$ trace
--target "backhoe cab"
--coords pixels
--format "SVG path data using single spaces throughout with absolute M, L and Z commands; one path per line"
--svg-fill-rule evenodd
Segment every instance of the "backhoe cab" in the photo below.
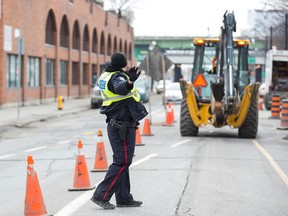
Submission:
M 181 105 L 181 116 L 180 131 L 182 136 L 197 136 L 199 128 L 204 126 L 210 124 L 216 127 L 221 127 L 227 125 L 233 128 L 239 128 L 238 133 L 239 137 L 244 138 L 256 138 L 258 127 L 258 109 L 257 104 L 259 83 L 250 83 L 248 69 L 248 48 L 251 41 L 244 39 L 233 39 L 233 31 L 236 31 L 236 22 L 233 13 L 227 11 L 224 15 L 223 25 L 221 28 L 221 34 L 219 38 L 194 38 L 195 49 L 193 66 L 191 80 L 189 84 L 185 81 L 180 81 L 183 97 Z

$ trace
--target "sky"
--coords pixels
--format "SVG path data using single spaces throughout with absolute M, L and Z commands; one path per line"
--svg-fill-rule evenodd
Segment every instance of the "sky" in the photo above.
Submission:
M 264 5 L 261 0 L 197 0 L 130 0 L 130 6 L 134 11 L 134 20 L 132 24 L 135 36 L 219 36 L 220 28 L 222 24 L 223 16 L 226 10 L 234 11 L 237 24 L 237 31 L 235 35 L 240 34 L 240 29 L 247 27 L 247 13 L 249 9 L 264 9 Z

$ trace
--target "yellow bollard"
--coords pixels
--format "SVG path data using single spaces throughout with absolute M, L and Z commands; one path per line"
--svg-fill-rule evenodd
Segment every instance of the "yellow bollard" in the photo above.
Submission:
M 64 99 L 62 96 L 58 96 L 57 100 L 58 104 L 57 102 L 58 106 L 58 110 L 62 110 L 63 109 L 63 105 Z

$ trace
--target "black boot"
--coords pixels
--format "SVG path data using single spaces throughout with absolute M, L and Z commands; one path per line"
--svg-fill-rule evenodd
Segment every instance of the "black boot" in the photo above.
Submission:
M 110 202 L 106 200 L 98 199 L 92 197 L 91 200 L 93 202 L 101 207 L 105 209 L 110 209 L 108 210 L 112 209 L 115 209 L 115 205 L 111 204 Z
M 139 201 L 134 200 L 124 203 L 117 203 L 117 207 L 140 207 L 142 205 L 142 201 Z

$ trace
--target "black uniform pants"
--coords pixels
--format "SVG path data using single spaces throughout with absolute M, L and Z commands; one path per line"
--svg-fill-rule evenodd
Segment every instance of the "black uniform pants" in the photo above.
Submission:
M 129 166 L 131 165 L 135 149 L 136 129 L 128 127 L 126 133 L 126 140 L 120 140 L 119 130 L 115 128 L 108 124 L 107 128 L 109 140 L 112 148 L 113 154 L 113 162 L 110 166 L 103 181 L 99 184 L 94 193 L 93 198 L 100 199 L 109 201 L 114 193 L 116 198 L 116 203 L 125 203 L 134 199 L 130 193 L 130 189 Z

